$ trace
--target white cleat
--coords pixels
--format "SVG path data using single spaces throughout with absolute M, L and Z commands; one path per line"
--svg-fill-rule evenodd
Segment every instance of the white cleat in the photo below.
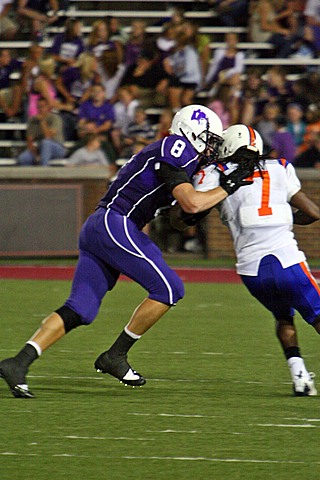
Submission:
M 309 378 L 297 375 L 294 380 L 293 387 L 294 396 L 317 396 L 317 390 L 314 382 L 315 374 L 312 372 L 309 373 Z

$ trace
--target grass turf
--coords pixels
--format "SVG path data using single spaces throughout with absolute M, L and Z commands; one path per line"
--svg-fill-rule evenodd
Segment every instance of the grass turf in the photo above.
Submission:
M 318 398 L 295 398 L 291 396 L 290 376 L 283 355 L 275 337 L 272 317 L 246 291 L 242 285 L 213 284 L 186 284 L 186 297 L 141 339 L 130 352 L 130 363 L 147 378 L 147 384 L 141 389 L 126 388 L 111 377 L 97 374 L 93 368 L 94 359 L 110 345 L 127 321 L 133 309 L 144 296 L 143 290 L 133 283 L 121 282 L 106 298 L 93 325 L 70 333 L 41 357 L 30 369 L 29 384 L 36 397 L 31 400 L 14 399 L 3 380 L 0 384 L 0 480 L 42 480 L 61 479 L 65 476 L 71 479 L 144 480 L 210 480 L 263 480 L 276 477 L 280 480 L 320 479 L 320 465 L 317 448 L 319 422 Z M 38 326 L 42 318 L 60 305 L 69 292 L 70 282 L 0 280 L 2 303 L 0 357 L 4 358 L 14 354 Z M 319 338 L 297 315 L 300 341 L 308 368 L 317 371 Z

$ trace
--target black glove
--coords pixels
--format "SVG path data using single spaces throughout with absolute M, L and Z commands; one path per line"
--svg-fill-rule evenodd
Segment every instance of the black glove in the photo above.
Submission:
M 204 211 L 194 214 L 189 214 L 183 211 L 182 210 L 181 216 L 181 220 L 188 226 L 193 226 L 195 225 L 206 216 L 209 214 L 213 207 Z
M 252 172 L 248 169 L 243 169 L 239 167 L 227 176 L 222 172 L 219 171 L 220 177 L 220 186 L 230 195 L 231 195 L 242 186 L 249 185 L 253 184 L 253 179 L 249 180 L 248 177 L 252 176 Z

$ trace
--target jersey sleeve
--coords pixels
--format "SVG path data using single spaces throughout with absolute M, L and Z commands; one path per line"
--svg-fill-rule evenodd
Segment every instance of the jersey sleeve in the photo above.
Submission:
M 198 156 L 187 140 L 180 136 L 174 135 L 170 135 L 163 140 L 161 146 L 161 153 L 160 160 L 165 162 L 177 168 L 183 168 L 187 167 L 189 163 L 195 162 Z
M 214 165 L 210 165 L 200 170 L 193 176 L 192 181 L 195 190 L 204 192 L 215 188 L 219 186 L 219 174 L 216 169 Z
M 297 176 L 296 173 L 295 169 L 292 164 L 288 163 L 286 167 L 287 185 L 287 201 L 289 202 L 292 197 L 301 189 L 301 185 L 300 181 Z

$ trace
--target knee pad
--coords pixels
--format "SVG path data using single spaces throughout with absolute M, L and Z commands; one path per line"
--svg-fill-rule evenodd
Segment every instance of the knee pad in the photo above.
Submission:
M 73 310 L 66 306 L 61 307 L 55 311 L 62 319 L 63 320 L 66 333 L 79 326 L 83 325 L 80 315 L 73 311 Z

